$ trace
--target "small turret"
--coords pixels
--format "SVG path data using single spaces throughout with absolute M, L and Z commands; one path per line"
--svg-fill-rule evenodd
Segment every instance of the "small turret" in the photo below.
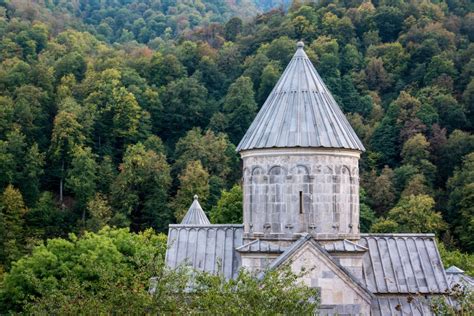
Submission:
M 181 224 L 186 225 L 208 225 L 211 223 L 210 222 L 199 203 L 197 195 L 194 195 L 194 200 L 185 216 L 182 221 Z

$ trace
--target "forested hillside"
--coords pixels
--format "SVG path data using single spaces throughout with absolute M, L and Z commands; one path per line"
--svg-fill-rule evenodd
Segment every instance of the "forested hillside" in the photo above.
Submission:
M 6 269 L 39 241 L 71 232 L 96 231 L 106 224 L 141 231 L 149 227 L 164 233 L 168 224 L 181 220 L 195 193 L 214 222 L 241 222 L 240 165 L 235 148 L 295 51 L 297 39 L 305 41 L 305 49 L 367 148 L 361 162 L 361 226 L 364 231 L 391 232 L 436 232 L 448 250 L 474 251 L 474 52 L 474 14 L 470 0 L 426 1 L 382 0 L 376 1 L 321 1 L 317 4 L 294 3 L 287 13 L 276 9 L 245 22 L 219 9 L 225 4 L 245 9 L 240 1 L 183 1 L 171 6 L 172 1 L 39 1 L 25 8 L 24 1 L 2 2 L 0 24 L 0 264 Z M 189 9 L 197 12 L 195 18 L 178 19 L 179 13 Z M 468 260 L 454 255 L 449 263 L 472 265 Z
M 89 32 L 99 39 L 110 43 L 136 41 L 142 43 L 148 43 L 151 47 L 155 47 L 161 43 L 161 39 L 175 38 L 184 33 L 188 33 L 197 28 L 208 27 L 212 24 L 224 23 L 234 16 L 248 20 L 260 12 L 265 12 L 274 8 L 288 9 L 291 0 L 269 0 L 265 1 L 249 0 L 200 0 L 196 1 L 182 0 L 151 0 L 145 1 L 133 0 L 99 1 L 77 0 L 37 0 L 33 1 L 11 0 L 4 2 L 9 3 L 9 15 L 19 17 L 32 21 L 37 20 L 49 23 L 49 32 L 57 33 L 70 27 L 83 31 Z

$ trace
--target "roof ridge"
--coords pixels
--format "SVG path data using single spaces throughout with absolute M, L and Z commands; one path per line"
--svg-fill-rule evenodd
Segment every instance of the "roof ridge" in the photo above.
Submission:
M 333 241 L 335 242 L 324 244 L 323 246 L 326 251 L 331 252 L 364 252 L 368 251 L 368 248 L 346 239 L 342 239 L 344 240 Z M 338 246 L 342 244 L 342 247 Z
M 276 253 L 281 253 L 285 251 L 287 247 L 282 247 L 277 243 L 270 242 L 265 240 L 257 239 L 255 239 L 236 248 L 236 251 L 245 253 L 246 252 L 255 252 Z M 257 249 L 252 248 L 253 245 L 257 245 Z M 262 247 L 264 248 L 266 249 L 262 249 Z
M 437 236 L 433 233 L 361 233 L 360 236 L 363 237 L 434 237 Z

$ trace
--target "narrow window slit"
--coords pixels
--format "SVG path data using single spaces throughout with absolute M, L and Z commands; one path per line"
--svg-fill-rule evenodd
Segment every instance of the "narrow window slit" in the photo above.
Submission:
M 303 214 L 303 192 L 301 191 L 299 191 L 299 213 L 302 214 Z

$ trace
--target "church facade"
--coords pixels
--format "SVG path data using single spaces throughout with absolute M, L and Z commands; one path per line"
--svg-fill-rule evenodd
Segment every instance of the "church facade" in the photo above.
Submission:
M 359 159 L 364 147 L 304 51 L 304 44 L 299 42 L 295 54 L 237 148 L 243 161 L 243 225 L 224 225 L 210 224 L 196 197 L 182 223 L 169 226 L 167 258 L 167 265 L 173 268 L 185 264 L 199 270 L 222 274 L 227 278 L 234 278 L 240 269 L 244 268 L 257 274 L 289 264 L 294 272 L 307 271 L 300 281 L 319 289 L 321 297 L 320 315 L 431 315 L 429 300 L 446 293 L 450 287 L 435 241 L 433 234 L 361 234 L 359 226 Z

